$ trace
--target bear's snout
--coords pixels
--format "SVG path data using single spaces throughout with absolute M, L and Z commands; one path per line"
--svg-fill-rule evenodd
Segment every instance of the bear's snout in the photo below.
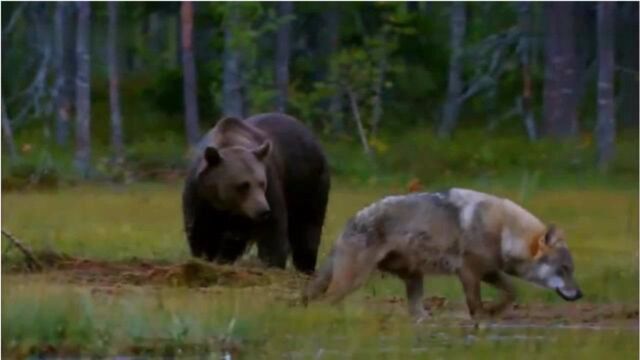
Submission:
M 256 220 L 260 221 L 261 222 L 268 220 L 271 216 L 271 212 L 269 209 L 265 209 L 259 211 L 256 216 Z

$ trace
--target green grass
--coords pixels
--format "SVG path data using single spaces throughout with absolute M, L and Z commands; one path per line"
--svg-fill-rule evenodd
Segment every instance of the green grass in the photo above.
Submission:
M 416 327 L 410 323 L 403 307 L 374 306 L 367 298 L 382 299 L 405 294 L 401 282 L 389 277 L 374 276 L 365 286 L 338 307 L 319 304 L 306 308 L 291 305 L 296 295 L 267 287 L 233 288 L 213 287 L 206 290 L 175 287 L 136 287 L 124 285 L 112 294 L 96 291 L 96 287 L 64 283 L 46 273 L 38 275 L 4 275 L 2 285 L 2 342 L 4 354 L 23 355 L 35 346 L 40 348 L 47 344 L 95 355 L 116 355 L 137 346 L 137 351 L 179 355 L 195 351 L 199 354 L 239 348 L 243 358 L 312 358 L 321 352 L 322 358 L 420 358 L 514 358 L 565 357 L 591 358 L 636 356 L 638 349 L 637 330 L 505 329 L 472 330 L 453 326 Z M 179 185 L 139 184 L 127 187 L 83 186 L 46 192 L 16 192 L 2 194 L 2 225 L 37 249 L 51 248 L 76 256 L 114 260 L 141 258 L 181 261 L 189 258 L 182 232 Z M 576 275 L 585 295 L 584 302 L 638 304 L 638 191 L 635 186 L 574 188 L 543 188 L 532 185 L 489 184 L 466 180 L 477 188 L 511 197 L 546 221 L 556 223 L 565 230 L 576 262 Z M 403 191 L 401 186 L 355 186 L 336 183 L 332 190 L 320 255 L 323 259 L 348 217 L 360 208 L 384 195 Z M 426 278 L 427 294 L 444 296 L 455 303 L 463 300 L 459 283 L 452 277 Z M 561 303 L 555 293 L 518 282 L 519 300 L 524 302 Z M 11 250 L 9 261 L 18 254 Z

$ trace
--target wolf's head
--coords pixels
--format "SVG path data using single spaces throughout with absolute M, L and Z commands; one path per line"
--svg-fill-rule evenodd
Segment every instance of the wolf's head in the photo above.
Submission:
M 532 242 L 530 250 L 532 256 L 532 260 L 521 266 L 517 270 L 519 276 L 529 281 L 545 287 L 553 289 L 564 299 L 568 301 L 574 301 L 582 298 L 582 293 L 573 276 L 574 266 L 571 254 L 567 246 L 562 232 L 551 225 L 547 230 L 545 234 Z

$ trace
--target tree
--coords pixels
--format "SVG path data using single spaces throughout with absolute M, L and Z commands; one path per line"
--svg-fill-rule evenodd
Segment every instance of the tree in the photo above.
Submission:
M 183 77 L 185 116 L 185 124 L 187 139 L 189 144 L 194 144 L 198 141 L 199 135 L 198 115 L 196 70 L 192 44 L 193 20 L 193 4 L 189 1 L 185 1 L 181 3 L 180 13 L 181 11 L 181 28 L 182 32 L 181 36 Z
M 2 129 L 3 141 L 9 153 L 10 158 L 13 159 L 17 158 L 17 151 L 16 149 L 12 130 L 10 120 L 7 113 L 4 98 L 0 100 L 1 104 L 1 113 Z
M 638 47 L 639 39 L 639 31 L 638 2 L 616 2 L 616 23 L 617 27 L 615 36 L 616 40 L 616 63 L 619 85 L 619 101 L 617 105 L 618 110 L 617 115 L 619 125 L 627 127 L 638 127 L 640 122 L 639 109 L 640 111 L 639 101 L 640 97 L 639 92 L 640 67 Z
M 578 130 L 576 85 L 577 85 L 576 71 L 575 40 L 573 2 L 549 2 L 543 4 L 544 14 L 546 21 L 546 31 L 544 36 L 545 50 L 545 67 L 543 103 L 543 120 L 545 135 L 557 138 L 566 138 L 576 135 Z
M 289 81 L 289 61 L 291 49 L 291 19 L 293 12 L 293 3 L 290 1 L 282 1 L 277 3 L 278 15 L 280 23 L 277 32 L 275 64 L 276 69 L 275 74 L 277 92 L 276 99 L 276 109 L 280 112 L 285 112 L 287 105 L 287 97 Z
M 329 5 L 329 7 L 323 14 L 325 24 L 326 40 L 326 52 L 325 57 L 329 58 L 337 52 L 339 44 L 339 34 L 341 17 L 339 9 L 333 4 Z M 329 100 L 329 112 L 331 119 L 331 126 L 335 132 L 342 132 L 344 128 L 342 113 L 343 104 L 342 103 L 343 95 L 340 88 L 339 91 L 334 91 Z
M 109 73 L 109 90 L 110 102 L 111 124 L 111 145 L 115 157 L 116 163 L 120 163 L 124 157 L 124 150 L 122 126 L 121 108 L 120 103 L 119 83 L 117 34 L 118 22 L 118 3 L 111 0 L 108 4 L 108 27 L 107 58 Z
M 81 177 L 88 177 L 90 168 L 91 147 L 90 128 L 90 39 L 90 3 L 86 1 L 77 2 L 78 11 L 77 18 L 77 43 L 76 56 L 77 62 L 76 85 L 76 129 L 75 134 L 76 146 L 74 163 L 75 163 L 76 170 Z
M 596 129 L 596 135 L 598 154 L 597 162 L 598 166 L 601 170 L 606 170 L 614 156 L 615 148 L 615 125 L 614 92 L 614 44 L 615 40 L 614 33 L 614 17 L 616 4 L 613 2 L 602 2 L 598 3 L 597 18 L 598 83 L 597 90 L 598 113 Z
M 519 29 L 520 27 L 520 35 L 518 49 L 522 74 L 523 89 L 521 103 L 523 122 L 529 139 L 534 141 L 537 137 L 537 133 L 534 114 L 532 109 L 533 103 L 533 95 L 531 71 L 531 20 L 532 16 L 531 9 L 531 3 L 525 1 L 517 3 Z
M 463 44 L 465 35 L 466 23 L 466 18 L 465 3 L 458 1 L 451 3 L 450 28 L 450 52 L 448 83 L 446 101 L 444 107 L 442 120 L 438 132 L 439 136 L 445 137 L 450 136 L 457 123 L 460 110 L 460 96 L 463 90 L 462 69 Z
M 222 108 L 225 116 L 233 116 L 242 118 L 244 115 L 245 94 L 243 81 L 241 73 L 241 52 L 238 45 L 239 40 L 238 37 L 238 24 L 241 20 L 240 11 L 240 7 L 244 4 L 232 3 L 227 3 L 226 7 L 224 23 L 224 48 L 223 91 Z
M 70 41 L 69 37 L 74 35 L 69 32 L 69 24 L 73 24 L 73 20 L 70 16 L 71 14 L 70 9 L 74 6 L 66 2 L 57 2 L 54 17 L 54 53 L 53 58 L 55 74 L 54 95 L 56 120 L 55 125 L 55 139 L 57 144 L 63 146 L 67 144 L 73 104 L 73 91 L 70 91 L 69 83 L 71 82 L 68 63 L 70 59 L 67 43 L 75 43 Z

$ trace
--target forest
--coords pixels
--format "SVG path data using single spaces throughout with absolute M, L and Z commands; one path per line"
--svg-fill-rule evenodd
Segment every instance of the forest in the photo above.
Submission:
M 1 6 L 2 51 L 1 104 L 2 131 L 1 354 L 8 358 L 90 358 L 357 359 L 460 358 L 464 359 L 623 358 L 638 357 L 639 234 L 638 230 L 639 2 L 442 2 L 420 1 L 350 2 L 176 2 L 88 1 L 68 2 L 2 1 Z M 188 158 L 204 134 L 226 117 L 246 118 L 272 112 L 290 114 L 315 134 L 327 158 L 322 174 L 330 173 L 330 190 L 298 192 L 295 217 L 286 218 L 301 237 L 288 236 L 290 243 L 309 236 L 296 220 L 307 221 L 312 194 L 329 201 L 323 223 L 310 228 L 318 239 L 316 275 L 334 260 L 333 244 L 352 226 L 355 213 L 390 195 L 442 198 L 446 188 L 466 188 L 489 193 L 535 214 L 545 232 L 520 250 L 538 251 L 531 261 L 538 265 L 555 261 L 543 252 L 554 246 L 565 254 L 559 271 L 581 287 L 571 303 L 557 288 L 536 286 L 517 278 L 505 293 L 516 298 L 500 313 L 485 319 L 472 315 L 465 285 L 454 276 L 425 276 L 423 301 L 408 300 L 409 286 L 379 270 L 338 305 L 320 301 L 308 304 L 302 292 L 312 280 L 291 258 L 281 258 L 284 268 L 263 263 L 259 240 L 249 244 L 234 262 L 205 261 L 192 252 L 185 198 L 189 183 Z M 517 277 L 498 270 L 477 281 L 478 308 L 502 296 L 499 279 Z M 202 224 L 215 224 L 202 232 L 210 242 L 237 241 L 236 234 L 214 228 L 230 225 L 213 210 Z M 460 224 L 488 209 L 485 202 L 456 209 Z M 429 315 L 418 323 L 407 314 L 407 304 Z M 260 162 L 272 148 L 266 142 L 251 151 Z M 521 227 L 522 212 L 513 211 L 514 226 Z M 204 152 L 208 167 L 222 160 Z M 269 204 L 269 183 L 259 185 Z M 485 231 L 509 237 L 508 231 Z M 405 210 L 402 218 L 417 215 Z
M 399 174 L 427 181 L 434 175 L 416 168 L 425 166 L 435 173 L 461 172 L 466 176 L 484 176 L 492 168 L 509 172 L 547 168 L 575 168 L 634 174 L 637 161 L 638 93 L 638 3 L 498 3 L 379 2 L 341 3 L 152 3 L 30 3 L 3 3 L 2 118 L 5 187 L 25 187 L 87 179 L 120 180 L 153 179 L 182 169 L 186 149 L 222 117 L 281 111 L 299 118 L 325 140 L 335 174 L 362 180 Z M 417 146 L 426 157 L 418 161 L 410 155 Z

